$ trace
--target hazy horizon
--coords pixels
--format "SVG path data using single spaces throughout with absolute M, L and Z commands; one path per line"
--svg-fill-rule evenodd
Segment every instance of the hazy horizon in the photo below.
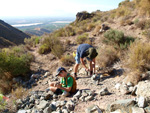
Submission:
M 57 17 L 62 17 L 75 18 L 75 17 L 77 13 L 82 11 L 86 11 L 90 13 L 97 10 L 106 11 L 111 10 L 117 8 L 119 3 L 124 0 L 117 0 L 113 1 L 109 0 L 88 0 L 81 0 L 83 1 L 77 0 L 57 0 L 53 1 L 47 0 L 20 0 L 11 0 L 13 1 L 7 0 L 3 0 L 2 2 L 1 0 L 0 15 L 0 19 L 7 19 L 12 18 L 10 19 L 25 18 L 41 18 L 52 17 L 50 18 Z

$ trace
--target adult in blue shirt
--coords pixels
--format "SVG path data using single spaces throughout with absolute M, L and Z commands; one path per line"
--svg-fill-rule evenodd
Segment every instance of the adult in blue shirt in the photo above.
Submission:
M 81 63 L 87 72 L 90 71 L 90 77 L 93 73 L 93 70 L 95 74 L 95 59 L 98 54 L 96 50 L 92 45 L 86 44 L 80 44 L 77 49 L 76 55 L 75 58 L 76 63 L 74 67 L 74 77 L 77 78 L 77 73 L 80 62 L 81 62 Z M 90 63 L 90 69 L 86 66 L 83 59 L 86 57 L 87 59 Z

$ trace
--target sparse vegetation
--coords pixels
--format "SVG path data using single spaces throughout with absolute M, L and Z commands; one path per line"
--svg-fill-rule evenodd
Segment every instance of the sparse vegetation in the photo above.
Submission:
M 30 45 L 28 46 L 34 47 L 38 44 L 39 44 L 42 37 L 34 36 L 30 37 L 32 38 L 25 38 L 24 41 L 26 45 Z
M 62 56 L 64 52 L 64 48 L 62 42 L 57 38 L 59 37 L 53 37 L 53 35 L 51 36 L 50 34 L 50 36 L 45 38 L 42 45 L 41 45 L 39 49 L 39 53 L 42 54 L 50 52 L 52 52 L 52 55 L 53 53 L 56 57 L 61 58 L 61 54 Z
M 104 37 L 105 37 L 103 41 L 107 44 L 113 45 L 115 47 L 113 48 L 120 49 L 125 49 L 129 46 L 127 45 L 131 45 L 129 44 L 134 41 L 134 38 L 132 37 L 125 37 L 123 32 L 111 29 L 112 30 L 107 31 L 104 35 Z
M 85 33 L 84 34 L 77 37 L 76 42 L 77 44 L 81 44 L 86 42 L 88 39 L 88 35 L 89 34 Z
M 107 46 L 104 48 L 99 48 L 99 50 L 97 58 L 96 57 L 97 61 L 98 65 L 99 65 L 104 68 L 109 67 L 107 66 L 112 66 L 118 59 L 119 61 L 119 56 L 117 51 L 113 48 L 111 47 L 113 46 Z
M 0 53 L 0 81 L 4 81 L 2 82 L 0 82 L 0 91 L 3 93 L 7 93 L 11 90 L 12 86 L 12 82 L 11 82 L 13 77 L 21 76 L 25 76 L 30 70 L 30 64 L 33 58 L 32 55 L 27 52 L 24 48 L 24 46 L 17 46 L 10 49 L 2 49 Z
M 71 55 L 65 55 L 60 58 L 62 59 L 60 59 L 63 64 L 63 65 L 67 66 L 71 66 L 74 62 L 74 57 Z
M 135 41 L 130 47 L 128 53 L 126 57 L 127 66 L 131 69 L 134 70 L 138 70 L 142 72 L 144 72 L 148 70 L 150 70 L 150 50 L 149 45 L 150 43 L 143 43 L 139 41 Z

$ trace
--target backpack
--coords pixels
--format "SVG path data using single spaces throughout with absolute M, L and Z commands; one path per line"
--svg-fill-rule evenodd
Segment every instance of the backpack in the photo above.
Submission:
M 66 80 L 66 84 L 67 86 L 67 81 L 68 77 L 72 77 L 73 79 L 73 84 L 70 92 L 73 93 L 75 93 L 77 88 L 77 84 L 75 78 L 73 76 L 69 75 L 70 76 L 67 76 Z

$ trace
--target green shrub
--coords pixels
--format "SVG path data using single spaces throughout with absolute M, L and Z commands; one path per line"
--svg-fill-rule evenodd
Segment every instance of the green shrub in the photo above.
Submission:
M 33 36 L 30 38 L 25 38 L 24 40 L 25 44 L 30 46 L 33 47 L 34 47 L 38 44 L 39 44 L 42 37 Z
M 56 57 L 61 58 L 61 54 L 62 56 L 64 52 L 64 48 L 62 42 L 60 41 L 58 37 L 53 37 L 53 35 L 49 35 L 51 36 L 45 38 L 42 45 L 41 46 L 39 50 L 39 53 L 42 54 L 49 52 L 52 52 Z
M 86 43 L 85 42 L 87 39 L 88 41 L 88 35 L 89 34 L 85 33 L 84 34 L 77 37 L 76 42 L 78 44 Z
M 128 37 L 130 36 L 125 37 L 123 32 L 115 30 L 112 30 L 112 29 L 108 31 L 104 34 L 104 38 L 105 37 L 103 41 L 108 44 L 112 45 L 117 49 L 125 49 L 129 46 L 127 45 L 131 45 L 129 44 L 134 41 L 134 38 L 132 37 Z
M 45 54 L 50 52 L 51 51 L 50 47 L 46 44 L 42 44 L 39 49 L 38 52 L 40 54 Z
M 33 56 L 25 50 L 24 46 L 17 46 L 10 49 L 2 49 L 0 52 L 0 91 L 3 93 L 8 93 L 10 90 L 11 92 L 12 84 L 11 82 L 13 77 L 22 76 L 26 76 L 29 71 L 30 73 L 30 64 L 33 59 Z

